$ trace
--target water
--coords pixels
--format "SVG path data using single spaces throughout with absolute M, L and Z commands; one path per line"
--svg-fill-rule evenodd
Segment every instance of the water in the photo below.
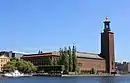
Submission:
M 29 77 L 15 78 L 0 78 L 0 83 L 130 83 L 130 76 L 122 76 L 120 77 Z

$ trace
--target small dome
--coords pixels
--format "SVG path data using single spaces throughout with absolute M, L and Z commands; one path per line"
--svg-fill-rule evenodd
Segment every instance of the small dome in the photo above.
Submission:
M 108 20 L 108 16 L 106 16 L 106 20 Z
M 106 16 L 104 22 L 110 22 L 108 18 L 108 16 Z

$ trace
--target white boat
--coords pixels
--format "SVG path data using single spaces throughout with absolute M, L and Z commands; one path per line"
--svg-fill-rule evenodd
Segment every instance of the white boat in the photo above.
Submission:
M 32 76 L 32 75 L 21 73 L 17 70 L 16 70 L 13 72 L 4 74 L 5 77 L 23 77 L 28 76 Z

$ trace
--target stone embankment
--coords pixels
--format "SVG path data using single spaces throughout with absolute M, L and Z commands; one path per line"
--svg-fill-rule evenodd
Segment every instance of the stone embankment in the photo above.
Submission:
M 62 77 L 73 77 L 77 76 L 75 77 L 80 76 L 121 76 L 118 74 L 119 75 L 115 74 L 104 74 L 100 75 L 92 74 L 86 74 L 82 75 L 62 75 Z
M 54 74 L 42 73 L 36 73 L 32 75 L 35 76 L 52 76 L 65 77 L 74 77 L 77 76 L 75 77 L 82 76 L 122 76 L 119 74 L 99 74 L 101 75 L 97 74 Z

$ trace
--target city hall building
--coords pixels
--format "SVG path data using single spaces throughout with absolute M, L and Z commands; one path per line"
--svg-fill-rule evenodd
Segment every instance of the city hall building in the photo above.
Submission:
M 96 68 L 98 72 L 111 73 L 115 73 L 115 62 L 114 47 L 114 33 L 111 31 L 110 26 L 110 20 L 109 22 L 108 18 L 107 16 L 104 22 L 104 28 L 102 33 L 101 34 L 101 50 L 100 54 L 91 53 L 83 52 L 78 52 L 76 53 L 79 67 L 81 72 L 88 72 L 94 67 Z M 50 57 L 52 61 L 52 62 L 56 63 L 54 62 L 59 58 L 60 54 L 57 52 L 47 52 L 49 53 L 34 54 L 24 55 L 20 58 L 23 59 L 24 59 L 24 60 L 32 62 L 33 64 L 39 67 L 43 65 L 47 64 L 47 60 L 46 58 Z

